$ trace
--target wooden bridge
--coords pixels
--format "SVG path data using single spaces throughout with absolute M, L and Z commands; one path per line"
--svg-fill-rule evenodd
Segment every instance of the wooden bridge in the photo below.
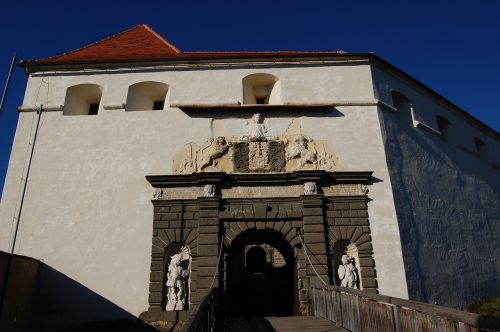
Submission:
M 311 287 L 312 299 L 310 316 L 276 317 L 256 317 L 250 318 L 226 317 L 218 310 L 219 296 L 217 289 L 213 289 L 210 293 L 198 306 L 194 308 L 189 318 L 182 327 L 182 332 L 234 331 L 238 332 L 257 331 L 281 331 L 292 332 L 296 331 L 313 332 L 325 331 L 380 332 L 432 331 L 447 332 L 500 331 L 500 319 L 489 317 L 435 305 L 385 296 L 337 286 Z

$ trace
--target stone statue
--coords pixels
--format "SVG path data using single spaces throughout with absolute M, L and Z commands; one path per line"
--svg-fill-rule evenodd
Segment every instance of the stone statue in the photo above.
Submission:
M 252 117 L 247 126 L 248 127 L 247 136 L 243 136 L 240 138 L 244 140 L 257 141 L 264 141 L 268 139 L 267 135 L 268 131 L 266 126 L 263 122 L 263 118 L 261 114 L 257 113 L 252 116 Z
M 198 168 L 199 171 L 203 170 L 206 167 L 210 165 L 216 166 L 216 159 L 227 153 L 229 149 L 229 145 L 226 141 L 225 137 L 220 136 L 215 139 L 210 139 L 210 144 L 201 150 L 201 161 Z
M 358 271 L 355 265 L 355 261 L 353 257 L 349 257 L 348 255 L 343 255 L 341 259 L 342 263 L 338 268 L 338 276 L 341 282 L 341 286 L 350 288 L 359 289 L 357 285 L 358 279 Z
M 312 195 L 317 194 L 317 186 L 315 182 L 305 182 L 304 185 L 304 194 L 307 195 Z
M 186 282 L 189 275 L 189 271 L 185 269 L 181 266 L 181 262 L 183 257 L 182 253 L 172 255 L 170 263 L 168 267 L 166 287 L 167 287 L 167 298 L 166 311 L 170 311 L 183 310 L 186 308 Z
M 310 150 L 308 144 L 310 140 L 301 135 L 296 139 L 296 144 L 288 144 L 287 154 L 286 159 L 288 161 L 295 158 L 300 158 L 299 163 L 296 168 L 296 170 L 300 170 L 304 168 L 305 164 L 308 163 L 315 165 L 316 163 L 316 152 L 311 149 Z
M 203 187 L 204 197 L 214 197 L 215 195 L 216 190 L 216 186 L 212 184 L 207 184 Z

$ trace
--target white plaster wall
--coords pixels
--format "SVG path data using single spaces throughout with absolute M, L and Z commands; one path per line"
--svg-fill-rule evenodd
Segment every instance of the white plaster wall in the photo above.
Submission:
M 43 114 L 15 253 L 40 258 L 48 265 L 135 316 L 147 309 L 153 208 L 150 202 L 153 193 L 144 175 L 172 173 L 173 156 L 188 142 L 202 143 L 213 134 L 212 116 L 222 119 L 236 136 L 246 134 L 245 122 L 252 114 L 215 114 L 197 117 L 188 115 L 174 107 L 164 111 L 126 112 L 122 110 L 104 110 L 103 105 L 125 103 L 129 85 L 142 81 L 164 82 L 169 85 L 170 103 L 178 104 L 234 103 L 242 99 L 242 78 L 256 72 L 266 72 L 280 77 L 283 103 L 317 103 L 337 101 L 352 102 L 374 100 L 370 68 L 366 65 L 307 66 L 264 68 L 222 68 L 191 70 L 181 69 L 138 71 L 38 74 L 29 78 L 24 105 L 59 105 L 64 103 L 66 88 L 75 84 L 94 83 L 104 87 L 99 114 L 95 116 L 63 116 L 62 112 L 48 112 Z M 305 112 L 296 114 L 303 117 L 302 126 L 304 134 L 328 141 L 336 153 L 345 170 L 372 170 L 379 181 L 371 187 L 369 212 L 380 293 L 407 298 L 407 291 L 399 238 L 399 232 L 376 106 L 362 107 L 337 107 L 336 113 L 310 116 Z M 21 113 L 1 203 L 1 229 L 10 229 L 15 211 L 18 188 L 35 113 Z M 271 131 L 284 132 L 295 115 L 276 114 L 267 117 Z M 0 232 L 0 248 L 5 250 L 9 241 L 9 232 Z M 84 317 L 83 320 L 104 317 Z
M 419 119 L 437 130 L 435 116 L 440 115 L 448 119 L 452 124 L 446 139 L 427 130 L 412 126 L 400 114 L 382 110 L 381 117 L 386 153 L 393 187 L 398 217 L 410 298 L 463 309 L 479 298 L 500 296 L 500 290 L 500 198 L 500 171 L 491 165 L 500 161 L 500 145 L 497 134 L 481 130 L 413 84 L 396 74 L 374 68 L 374 79 L 379 97 L 389 103 L 390 89 L 404 93 L 410 100 Z M 475 155 L 474 137 L 478 137 L 486 143 L 488 155 L 483 159 Z

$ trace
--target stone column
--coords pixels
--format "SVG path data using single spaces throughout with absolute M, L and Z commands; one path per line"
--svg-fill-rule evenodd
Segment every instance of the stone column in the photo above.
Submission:
M 218 257 L 220 250 L 220 236 L 221 232 L 219 226 L 219 209 L 220 201 L 219 197 L 198 197 L 199 210 L 198 231 L 198 245 L 196 258 L 193 258 L 193 263 L 192 272 L 193 276 L 192 280 L 196 280 L 196 284 L 191 295 L 191 303 L 199 303 L 201 299 L 209 293 L 212 282 L 214 287 L 218 287 Z
M 303 228 L 304 232 L 303 236 L 307 254 L 311 262 L 311 263 L 306 259 L 306 274 L 312 285 L 323 285 L 322 279 L 327 284 L 329 284 L 328 263 L 328 254 L 326 244 L 324 220 L 323 207 L 323 196 L 317 194 L 301 196 L 303 204 Z

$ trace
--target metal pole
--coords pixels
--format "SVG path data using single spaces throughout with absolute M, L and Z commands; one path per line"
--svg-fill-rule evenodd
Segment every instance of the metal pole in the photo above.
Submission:
M 0 297 L 0 320 L 1 322 L 4 307 L 5 295 L 6 295 L 7 285 L 9 281 L 9 276 L 12 263 L 12 257 L 14 253 L 17 237 L 25 195 L 32 161 L 35 148 L 35 144 L 37 139 L 41 117 L 43 110 L 43 105 L 40 105 L 39 111 L 37 111 L 38 117 L 35 132 L 33 139 L 28 165 L 26 173 L 24 180 L 24 184 L 21 199 L 19 208 L 16 220 L 16 225 L 12 245 L 8 259 Z
M 3 108 L 3 106 L 7 92 L 11 78 L 12 73 L 14 65 L 16 60 L 17 54 L 15 53 L 14 52 L 10 68 L 7 79 L 4 89 L 2 97 L 0 103 L 0 115 L 1 115 Z

